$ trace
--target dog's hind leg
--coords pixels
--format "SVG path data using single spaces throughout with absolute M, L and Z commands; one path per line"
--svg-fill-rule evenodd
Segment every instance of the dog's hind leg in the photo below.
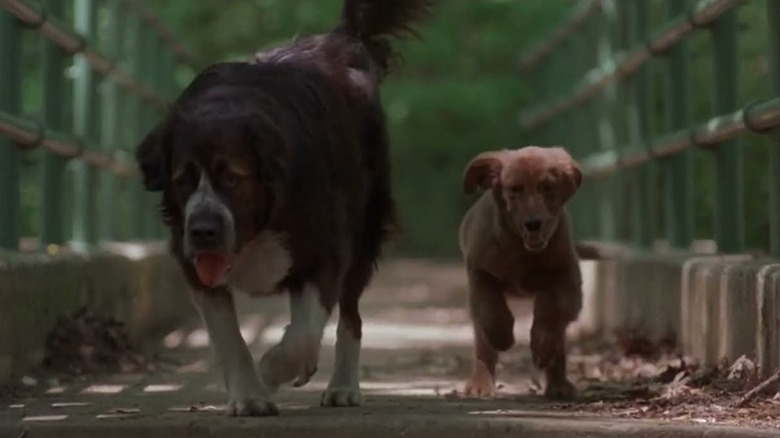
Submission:
M 363 261 L 354 263 L 345 279 L 343 291 L 339 303 L 340 314 L 337 329 L 337 334 L 334 370 L 326 391 L 322 394 L 321 405 L 331 407 L 340 407 L 359 406 L 362 402 L 359 380 L 361 343 L 362 335 L 362 322 L 359 310 L 359 300 L 373 273 L 371 264 Z

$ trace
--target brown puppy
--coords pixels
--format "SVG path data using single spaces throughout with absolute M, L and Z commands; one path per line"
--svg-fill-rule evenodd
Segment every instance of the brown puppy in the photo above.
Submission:
M 469 303 L 475 336 L 475 362 L 473 374 L 466 388 L 467 395 L 492 396 L 495 391 L 495 372 L 498 352 L 508 350 L 514 343 L 513 327 L 515 319 L 507 305 L 507 296 L 534 296 L 534 311 L 531 332 L 531 349 L 534 366 L 545 370 L 547 381 L 545 397 L 557 399 L 568 399 L 576 396 L 576 388 L 566 377 L 565 331 L 568 325 L 577 318 L 582 306 L 581 276 L 577 256 L 569 228 L 569 217 L 564 207 L 580 186 L 582 177 L 579 166 L 563 148 L 530 146 L 519 149 L 484 152 L 475 157 L 467 166 L 463 180 L 465 193 L 471 194 L 479 187 L 486 191 L 466 214 L 461 224 L 459 235 L 460 247 L 467 267 L 469 286 Z

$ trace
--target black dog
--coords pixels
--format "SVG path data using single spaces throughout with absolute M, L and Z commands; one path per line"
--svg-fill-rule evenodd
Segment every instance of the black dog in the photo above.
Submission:
M 269 395 L 281 384 L 293 381 L 296 386 L 305 385 L 316 371 L 323 329 L 335 305 L 339 304 L 335 370 L 320 403 L 326 406 L 354 406 L 360 404 L 359 371 L 361 324 L 357 303 L 371 277 L 382 245 L 396 225 L 390 178 L 389 149 L 385 118 L 379 99 L 379 88 L 394 55 L 388 38 L 412 32 L 409 24 L 429 14 L 433 0 L 345 0 L 339 25 L 330 33 L 312 36 L 257 54 L 252 62 L 215 64 L 199 74 L 177 100 L 168 116 L 141 143 L 136 156 L 148 191 L 162 192 L 161 213 L 171 233 L 170 245 L 193 289 L 194 299 L 207 327 L 215 352 L 223 364 L 231 415 L 272 415 L 278 412 Z M 239 332 L 232 293 L 239 290 L 254 296 L 289 292 L 292 319 L 280 343 L 264 354 L 255 372 L 249 352 Z

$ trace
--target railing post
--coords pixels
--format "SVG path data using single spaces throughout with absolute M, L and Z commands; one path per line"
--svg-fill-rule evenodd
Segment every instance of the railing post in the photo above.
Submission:
M 156 64 L 158 68 L 154 78 L 155 87 L 162 96 L 168 101 L 175 99 L 173 94 L 174 88 L 173 77 L 175 73 L 176 63 L 176 58 L 172 49 L 164 44 L 159 44 L 159 48 L 157 55 Z M 157 206 L 159 202 L 160 194 L 152 194 L 150 197 L 150 211 L 149 215 L 152 222 L 152 233 L 151 237 L 160 239 L 165 236 L 160 216 L 157 213 Z M 166 114 L 166 109 L 161 109 L 152 115 L 150 124 L 150 128 L 164 118 Z
M 770 183 L 769 194 L 770 216 L 769 220 L 770 236 L 770 253 L 775 257 L 780 257 L 780 128 L 775 128 L 772 138 L 774 142 L 771 146 L 769 179 Z M 780 0 L 767 0 L 766 4 L 769 33 L 769 72 L 770 88 L 773 96 L 780 96 Z
M 562 45 L 564 59 L 568 60 L 570 64 L 563 70 L 565 73 L 565 95 L 575 92 L 575 86 L 583 77 L 578 60 L 577 46 L 576 42 L 578 38 L 578 28 L 568 38 Z M 579 111 L 571 111 L 564 114 L 565 122 L 562 134 L 561 144 L 569 150 L 570 154 L 574 157 L 584 156 L 583 151 L 583 145 L 577 137 L 580 128 L 579 123 L 580 122 Z M 580 196 L 576 196 L 572 199 L 569 210 L 573 212 L 576 217 L 581 217 L 581 192 Z M 580 238 L 583 234 L 583 223 L 579 221 L 574 221 L 572 228 L 575 238 Z
M 160 37 L 157 37 L 152 61 L 154 66 L 151 77 L 152 86 L 159 95 L 163 97 L 166 101 L 170 99 L 168 92 L 168 79 L 173 73 L 173 66 L 169 66 L 168 61 L 168 55 L 171 50 Z M 159 238 L 161 233 L 160 220 L 158 215 L 156 205 L 159 194 L 151 193 L 146 195 L 147 203 L 146 215 L 148 223 L 147 237 L 151 239 Z M 156 109 L 153 111 L 149 111 L 149 119 L 147 123 L 147 129 L 152 129 L 157 122 L 162 119 L 164 111 Z
M 87 59 L 82 55 L 77 55 L 76 62 L 78 77 L 75 83 L 75 124 L 74 129 L 76 134 L 84 143 L 85 147 L 93 146 L 98 140 L 101 112 L 98 107 L 99 103 L 97 89 L 98 80 Z M 76 181 L 74 193 L 74 207 L 73 240 L 82 244 L 93 245 L 97 243 L 96 178 L 96 170 L 85 162 L 80 160 L 76 165 Z M 95 41 L 96 27 L 97 5 L 91 0 L 76 0 L 75 9 L 75 30 L 91 43 Z
M 120 89 L 116 82 L 106 78 L 103 85 L 101 142 L 104 152 L 110 155 L 115 155 L 121 142 L 120 127 Z M 100 197 L 99 208 L 101 212 L 99 216 L 99 230 L 100 240 L 109 241 L 117 238 L 116 222 L 118 214 L 117 189 L 117 177 L 112 171 L 100 172 Z M 121 24 L 122 20 L 120 0 L 107 0 L 107 30 L 106 47 L 107 55 L 117 62 L 121 53 L 122 39 L 122 31 Z
M 21 215 L 19 182 L 20 174 L 19 169 L 20 155 L 16 145 L 0 135 L 0 249 L 18 250 L 21 231 Z M 22 80 L 20 63 L 22 43 L 21 35 L 22 27 L 18 20 L 10 14 L 0 11 L 0 79 L 0 110 L 14 115 L 19 114 L 21 107 L 21 98 Z
M 549 103 L 552 99 L 551 91 L 552 61 L 553 63 L 552 54 L 539 61 L 537 68 L 542 80 L 537 83 L 540 91 L 537 102 Z M 538 143 L 543 144 L 547 143 L 549 130 L 547 123 L 537 124 L 535 131 L 535 138 L 537 138 Z
M 693 218 L 691 197 L 692 197 L 690 170 L 690 152 L 683 152 L 669 159 L 664 164 L 665 171 L 666 211 L 666 232 L 669 243 L 672 248 L 688 248 L 692 241 Z M 668 74 L 666 88 L 667 92 L 666 127 L 666 132 L 674 132 L 688 127 L 690 123 L 690 100 L 688 94 L 688 70 L 687 45 L 686 40 L 681 40 L 668 52 Z M 686 11 L 686 0 L 667 0 L 667 18 L 674 19 Z
M 138 79 L 147 86 L 156 91 L 160 91 L 156 86 L 156 78 L 159 74 L 159 60 L 157 56 L 160 45 L 160 40 L 155 32 L 142 31 L 143 50 L 140 54 L 140 64 L 138 72 Z M 152 199 L 152 195 L 141 188 L 139 192 L 140 197 L 139 202 L 140 207 L 136 213 L 136 218 L 140 226 L 138 238 L 145 239 L 151 238 L 153 222 L 155 220 Z M 148 102 L 142 102 L 141 106 L 142 112 L 139 119 L 139 130 L 137 134 L 138 142 L 150 128 L 154 121 L 157 109 L 150 106 Z M 140 185 L 140 180 L 135 182 Z M 135 143 L 129 146 L 135 147 Z
M 47 153 L 42 156 L 41 213 L 40 241 L 41 245 L 56 244 L 62 244 L 64 240 L 63 191 L 64 173 L 66 160 L 56 155 Z M 67 89 L 65 80 L 66 56 L 63 50 L 54 43 L 43 40 L 43 107 L 44 121 L 47 128 L 60 132 L 69 132 L 67 117 L 69 115 Z M 59 0 L 45 0 L 44 6 L 49 16 L 60 18 L 64 17 L 66 2 Z
M 714 217 L 715 238 L 719 252 L 737 252 L 744 248 L 743 155 L 738 138 L 720 143 L 716 150 L 715 189 L 716 195 Z M 739 62 L 737 54 L 736 28 L 737 24 L 737 10 L 731 10 L 719 18 L 711 27 L 712 56 L 714 71 L 714 106 L 715 114 L 725 114 L 735 110 L 738 104 L 737 93 L 738 70 Z
M 624 112 L 625 87 L 623 81 L 619 80 L 611 83 L 606 90 L 607 115 L 611 132 L 612 143 L 611 148 L 614 152 L 619 162 L 627 143 L 626 120 Z M 619 0 L 603 0 L 606 29 L 604 37 L 606 60 L 613 60 L 624 47 L 623 30 L 625 23 L 623 14 L 625 3 Z M 630 215 L 628 209 L 628 181 L 625 170 L 618 169 L 612 176 L 610 183 L 612 187 L 614 223 L 614 237 L 618 240 L 626 239 L 630 235 L 628 219 Z
M 656 232 L 656 217 L 657 211 L 654 207 L 657 199 L 656 180 L 656 166 L 654 162 L 649 162 L 635 170 L 636 191 L 633 200 L 634 229 L 632 233 L 634 244 L 641 248 L 648 249 L 652 247 Z M 646 148 L 650 147 L 652 138 L 650 116 L 652 109 L 649 96 L 652 89 L 652 84 L 649 73 L 649 66 L 642 66 L 637 71 L 635 75 L 628 79 L 629 111 L 628 127 L 629 127 L 630 144 L 639 145 Z M 644 1 L 632 1 L 627 4 L 631 22 L 630 40 L 632 47 L 647 41 L 650 34 L 648 28 L 648 4 Z
M 582 66 L 582 78 L 584 78 L 587 72 L 597 65 L 595 32 L 593 23 L 597 12 L 592 15 L 582 24 L 580 42 L 578 46 L 579 54 L 579 61 Z M 587 152 L 583 158 L 599 150 L 598 143 L 598 134 L 596 130 L 596 120 L 594 116 L 595 108 L 594 99 L 589 99 L 578 109 L 581 114 L 583 130 L 580 140 L 583 144 L 582 150 Z M 582 219 L 585 238 L 594 239 L 599 238 L 599 213 L 596 208 L 590 208 Z M 597 179 L 591 179 L 584 182 L 584 194 L 592 200 L 590 204 L 602 202 L 599 193 L 601 187 L 601 181 Z
M 130 18 L 128 34 L 132 45 L 130 54 L 129 73 L 137 80 L 143 76 L 145 52 L 145 40 L 142 20 L 135 11 Z M 128 217 L 132 219 L 128 230 L 130 239 L 139 239 L 143 233 L 144 192 L 139 181 L 132 180 L 127 185 L 128 207 Z M 128 150 L 132 156 L 135 146 L 142 138 L 144 126 L 143 108 L 144 102 L 139 96 L 128 96 L 127 115 L 127 124 L 129 128 L 129 138 Z
M 600 230 L 599 234 L 600 240 L 615 241 L 618 237 L 616 220 L 618 215 L 617 206 L 618 191 L 617 187 L 618 175 L 610 175 L 600 179 L 598 190 L 600 192 L 598 209 L 600 214 L 599 221 Z M 618 152 L 615 137 L 615 131 L 612 125 L 612 109 L 610 105 L 614 105 L 614 94 L 615 90 L 613 86 L 609 86 L 602 95 L 596 99 L 596 129 L 597 143 L 601 152 Z M 594 16 L 593 29 L 596 33 L 595 42 L 597 49 L 597 66 L 604 66 L 611 57 L 610 31 L 609 27 L 610 21 L 610 9 L 615 7 L 610 1 L 602 1 L 599 9 Z

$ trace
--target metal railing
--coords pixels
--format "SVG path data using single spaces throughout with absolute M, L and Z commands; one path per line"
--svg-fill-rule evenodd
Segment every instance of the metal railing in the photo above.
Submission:
M 91 245 L 104 240 L 155 238 L 163 231 L 153 213 L 152 199 L 142 189 L 132 159 L 132 149 L 141 136 L 162 113 L 178 89 L 174 76 L 177 66 L 195 64 L 195 57 L 174 38 L 171 31 L 138 0 L 43 0 L 38 4 L 25 0 L 0 0 L 0 249 L 18 250 L 22 237 L 34 232 L 40 245 L 53 248 L 69 242 Z M 26 227 L 23 195 L 37 198 L 37 204 L 31 209 L 37 223 Z M 31 94 L 41 95 L 37 111 L 26 110 L 32 99 Z M 29 181 L 28 190 L 23 187 L 25 179 Z
M 567 145 L 582 164 L 586 180 L 582 195 L 574 200 L 575 231 L 580 238 L 629 242 L 639 247 L 652 248 L 660 239 L 674 249 L 689 249 L 695 238 L 713 237 L 719 252 L 737 252 L 749 249 L 744 237 L 746 226 L 768 228 L 766 250 L 775 257 L 780 255 L 780 72 L 780 1 L 712 0 L 667 0 L 663 2 L 609 0 L 581 0 L 574 11 L 553 34 L 521 57 L 521 70 L 537 92 L 537 106 L 523 110 L 520 121 L 527 134 L 526 142 Z M 740 79 L 740 65 L 745 65 L 739 42 L 745 36 L 761 43 L 759 57 L 766 69 L 751 69 L 751 76 Z M 692 80 L 692 64 L 697 58 L 689 48 L 695 42 L 711 64 L 702 70 L 709 89 L 702 93 L 701 77 Z M 766 167 L 745 169 L 745 153 L 757 143 L 766 156 Z M 746 194 L 763 199 L 770 206 L 762 217 L 745 213 Z M 705 214 L 711 218 L 711 230 L 694 222 L 694 206 L 713 208 Z M 760 25 L 739 27 L 738 15 L 747 10 L 766 22 Z M 764 187 L 748 187 L 744 179 L 759 173 L 765 177 Z M 746 100 L 739 91 L 747 84 L 760 90 L 758 97 Z M 651 33 L 651 18 L 664 17 L 657 30 Z M 704 182 L 704 173 L 711 172 L 711 182 Z M 711 191 L 701 189 L 710 183 Z M 754 203 L 763 201 L 749 198 Z

